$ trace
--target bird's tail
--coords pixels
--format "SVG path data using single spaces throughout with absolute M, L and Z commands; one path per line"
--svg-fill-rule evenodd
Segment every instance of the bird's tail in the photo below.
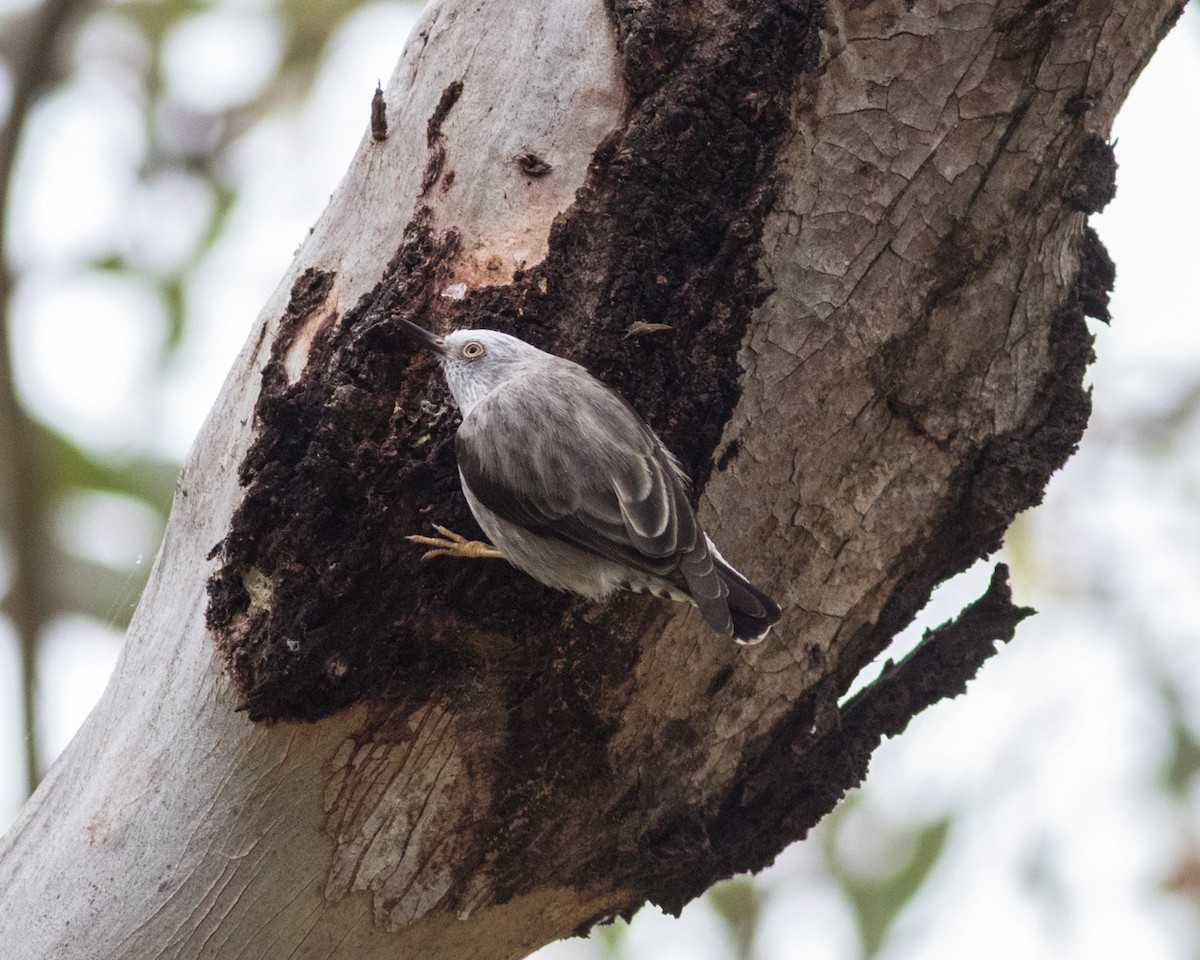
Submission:
M 763 640 L 771 628 L 781 617 L 781 609 L 772 599 L 755 587 L 744 577 L 717 554 L 715 566 L 728 591 L 727 600 L 732 621 L 734 639 L 740 644 L 754 644 Z
M 740 644 L 753 644 L 761 641 L 781 616 L 781 610 L 773 600 L 755 587 L 724 559 L 711 540 L 705 536 L 706 542 L 681 562 L 681 571 L 686 581 L 690 596 L 707 622 L 718 632 L 730 635 Z

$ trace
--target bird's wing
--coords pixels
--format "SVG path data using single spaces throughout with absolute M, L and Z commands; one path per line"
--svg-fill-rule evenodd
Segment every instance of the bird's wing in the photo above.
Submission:
M 656 436 L 624 400 L 590 377 L 585 382 L 543 376 L 500 388 L 475 407 L 459 429 L 456 443 L 459 467 L 466 485 L 482 505 L 506 521 L 579 545 L 609 559 L 662 576 L 676 569 L 681 555 L 705 543 L 688 500 L 684 478 Z

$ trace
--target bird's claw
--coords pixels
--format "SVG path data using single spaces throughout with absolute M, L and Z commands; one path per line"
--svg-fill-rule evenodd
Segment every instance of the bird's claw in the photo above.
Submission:
M 432 547 L 421 556 L 421 562 L 437 556 L 446 556 L 462 558 L 500 558 L 504 556 L 492 545 L 479 541 L 470 540 L 438 524 L 433 524 L 434 529 L 442 536 L 436 537 L 410 535 L 404 538 L 412 542 Z

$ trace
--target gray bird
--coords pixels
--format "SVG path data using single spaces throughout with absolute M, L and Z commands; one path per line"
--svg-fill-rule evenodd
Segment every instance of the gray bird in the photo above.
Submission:
M 434 547 L 424 556 L 501 557 L 546 585 L 598 600 L 620 588 L 693 603 L 714 630 L 741 643 L 757 643 L 780 618 L 780 607 L 726 562 L 701 527 L 688 499 L 688 482 L 674 457 L 628 403 L 577 364 L 542 351 L 513 336 L 490 330 L 462 330 L 440 337 L 403 320 L 414 341 L 437 355 L 463 419 L 455 441 L 462 488 L 472 513 L 494 547 L 467 539 L 438 526 L 439 538 L 414 536 L 407 539 Z

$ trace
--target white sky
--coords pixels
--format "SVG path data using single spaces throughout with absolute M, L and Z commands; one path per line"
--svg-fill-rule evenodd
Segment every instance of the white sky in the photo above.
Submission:
M 877 754 L 868 788 L 845 825 L 845 843 L 879 836 L 854 822 L 914 825 L 944 813 L 960 813 L 944 858 L 883 952 L 894 958 L 1182 958 L 1196 953 L 1189 909 L 1156 895 L 1177 838 L 1175 816 L 1153 783 L 1169 743 L 1142 660 L 1148 656 L 1184 686 L 1192 718 L 1200 725 L 1200 540 L 1194 464 L 1146 459 L 1129 427 L 1132 412 L 1159 413 L 1200 379 L 1200 269 L 1193 230 L 1200 221 L 1200 41 L 1199 15 L 1191 10 L 1155 55 L 1116 124 L 1119 195 L 1096 223 L 1119 269 L 1111 329 L 1098 325 L 1093 422 L 1081 452 L 1053 482 L 1045 505 L 1020 522 L 1013 535 L 1017 599 L 1042 610 L 986 668 L 968 696 L 930 711 Z M 211 200 L 204 185 L 178 176 L 140 192 L 132 176 L 145 145 L 119 75 L 89 75 L 42 106 L 16 179 L 14 257 L 29 270 L 15 303 L 18 386 L 36 414 L 92 448 L 132 451 L 145 443 L 182 457 L 257 313 L 340 177 L 362 133 L 375 80 L 385 79 L 414 15 L 411 9 L 378 4 L 357 12 L 334 43 L 313 97 L 291 118 L 275 121 L 246 138 L 229 172 L 244 190 L 228 233 L 195 278 L 188 337 L 163 389 L 147 386 L 161 328 L 155 294 L 126 278 L 77 272 L 77 264 L 119 235 L 129 256 L 166 271 L 188 247 Z M 790 849 L 762 881 L 769 893 L 757 955 L 762 960 L 856 957 L 854 920 L 820 865 L 819 840 Z M 184 75 L 210 106 L 236 101 L 261 85 L 279 46 L 271 24 L 252 10 L 214 11 L 191 18 L 168 47 L 167 80 Z M 102 689 L 121 638 L 106 625 L 72 617 L 51 625 L 41 663 L 44 758 L 60 752 Z M 679 924 L 645 911 L 630 931 L 634 955 L 695 960 L 728 955 L 711 908 L 697 902 Z M 10 821 L 20 802 L 13 638 L 0 623 L 0 778 L 0 826 Z M 82 552 L 104 554 L 112 516 L 141 533 L 143 559 L 153 525 L 122 504 L 68 505 L 84 516 Z M 989 570 L 982 565 L 938 593 L 922 625 L 940 622 L 981 593 Z M 258 72 L 231 76 L 207 53 L 250 22 Z M 130 71 L 145 53 L 114 21 L 83 42 L 124 43 Z M 1125 591 L 1119 617 L 1085 595 L 1099 582 Z M 545 957 L 598 957 L 594 944 L 574 941 L 545 950 Z

